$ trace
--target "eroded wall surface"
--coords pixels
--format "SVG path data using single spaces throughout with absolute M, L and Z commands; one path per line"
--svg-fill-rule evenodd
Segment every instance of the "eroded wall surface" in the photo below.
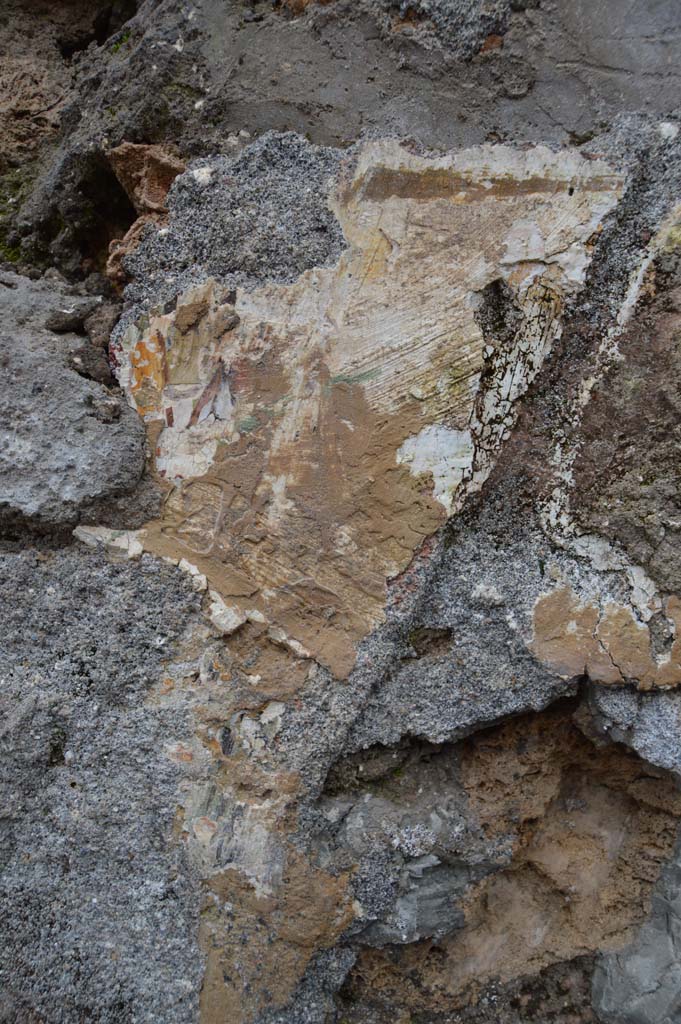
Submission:
M 671 1024 L 681 1016 L 679 897 L 681 794 L 681 591 L 677 416 L 681 322 L 681 124 L 674 109 L 679 19 L 674 3 L 625 13 L 617 3 L 388 2 L 160 3 L 7 8 L 3 28 L 14 55 L 1 82 L 0 129 L 5 140 L 0 199 L 0 411 L 0 703 L 0 1021 L 246 1024 L 531 1023 Z

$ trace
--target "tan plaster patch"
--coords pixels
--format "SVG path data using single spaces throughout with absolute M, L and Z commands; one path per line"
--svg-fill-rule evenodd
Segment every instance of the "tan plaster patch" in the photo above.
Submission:
M 130 227 L 122 239 L 114 239 L 110 244 L 106 272 L 113 284 L 121 290 L 126 280 L 126 274 L 123 268 L 123 259 L 133 251 L 139 244 L 147 224 L 159 225 L 164 222 L 167 211 L 165 204 L 167 194 L 175 177 L 185 170 L 185 163 L 160 144 L 138 144 L 124 142 L 109 151 L 107 155 L 116 176 L 126 192 L 138 215 L 137 219 Z
M 215 876 L 209 882 L 202 916 L 201 939 L 207 962 L 200 1004 L 201 1024 L 245 1024 L 263 1011 L 283 1006 L 288 1001 L 314 953 L 334 944 L 352 919 L 347 874 L 335 878 L 315 868 L 291 847 L 287 854 L 285 883 L 279 896 L 258 896 L 237 872 L 230 870 Z
M 678 633 L 681 622 L 681 602 L 675 595 L 667 599 L 664 610 L 675 631 L 675 638 L 668 655 L 657 658 L 653 655 L 649 626 L 637 620 L 631 608 L 609 602 L 601 608 L 594 604 L 582 604 L 569 587 L 559 587 L 537 599 L 533 613 L 534 638 L 530 647 L 536 657 L 558 674 L 567 678 L 587 674 L 592 681 L 608 684 L 636 683 L 640 690 L 678 686 L 681 682 L 681 640 Z

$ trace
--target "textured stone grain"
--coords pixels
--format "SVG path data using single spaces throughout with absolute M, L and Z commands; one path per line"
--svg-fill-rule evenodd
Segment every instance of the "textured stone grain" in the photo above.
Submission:
M 134 566 L 113 566 L 98 556 L 75 549 L 51 553 L 29 551 L 0 557 L 0 599 L 3 627 L 0 643 L 2 819 L 0 830 L 0 1017 L 3 1021 L 30 1020 L 69 1024 L 89 1018 L 102 1021 L 185 1022 L 195 1020 L 202 970 L 198 944 L 199 896 L 185 852 L 172 841 L 181 765 L 169 759 L 168 748 L 192 734 L 188 710 L 149 701 L 196 610 L 196 601 L 182 574 L 148 558 Z
M 35 283 L 7 272 L 0 279 L 3 319 L 0 331 L 0 373 L 2 380 L 0 403 L 0 522 L 5 533 L 28 528 L 40 532 L 73 527 L 83 516 L 96 516 L 103 504 L 111 506 L 139 486 L 145 466 L 145 441 L 142 423 L 117 392 L 78 373 L 76 360 L 82 339 L 74 333 L 92 311 L 93 305 L 46 282 Z

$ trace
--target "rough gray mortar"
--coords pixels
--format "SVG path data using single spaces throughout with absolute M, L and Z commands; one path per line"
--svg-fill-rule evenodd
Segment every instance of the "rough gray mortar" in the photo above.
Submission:
M 0 331 L 0 531 L 13 536 L 25 530 L 40 532 L 67 531 L 79 522 L 106 521 L 118 513 L 120 525 L 136 525 L 154 512 L 158 502 L 148 484 L 143 482 L 146 438 L 142 421 L 119 393 L 79 374 L 72 367 L 71 355 L 82 347 L 83 337 L 74 333 L 98 304 L 94 299 L 83 298 L 46 280 L 36 282 L 6 271 L 0 275 L 0 297 L 3 315 Z M 134 492 L 132 499 L 126 510 L 126 499 Z
M 376 19 L 386 41 L 395 31 L 395 26 L 403 25 L 401 31 L 408 32 L 415 41 L 423 46 L 436 49 L 451 59 L 469 59 L 479 52 L 489 35 L 503 36 L 507 28 L 512 10 L 519 11 L 540 6 L 535 0 L 458 0 L 359 0 L 358 6 L 362 12 Z
M 203 963 L 197 946 L 199 895 L 180 846 L 171 841 L 180 768 L 164 754 L 165 745 L 192 735 L 192 722 L 185 711 L 148 705 L 147 698 L 175 644 L 197 611 L 197 600 L 182 573 L 148 557 L 135 564 L 112 565 L 98 555 L 76 547 L 46 555 L 31 551 L 0 556 L 0 701 L 2 708 L 0 782 L 0 1019 L 5 1023 L 39 1020 L 49 1024 L 77 1024 L 86 1019 L 115 1024 L 130 1022 L 185 1024 L 195 1020 Z
M 626 744 L 648 762 L 673 772 L 681 777 L 681 692 L 676 690 L 647 693 L 640 693 L 632 688 L 615 688 L 600 686 L 591 686 L 588 691 L 587 702 L 591 727 L 588 733 L 594 737 Z
M 427 18 L 396 32 L 387 11 L 398 15 L 404 4 L 338 1 L 322 7 L 312 4 L 301 18 L 261 2 L 250 7 L 237 0 L 202 0 L 190 6 L 175 0 L 147 0 L 118 34 L 73 56 L 74 89 L 63 116 L 61 136 L 44 154 L 43 167 L 29 196 L 10 217 L 8 243 L 22 249 L 23 257 L 57 264 L 77 275 L 101 258 L 109 238 L 125 229 L 134 216 L 107 163 L 105 150 L 122 142 L 174 142 L 186 157 L 231 151 L 236 133 L 294 130 L 320 144 L 346 145 L 366 135 L 395 134 L 436 150 L 496 139 L 563 143 L 588 141 L 622 111 L 644 111 L 652 118 L 669 116 L 678 103 L 678 45 L 676 0 L 627 7 L 616 0 L 535 3 L 469 0 L 417 0 L 409 6 Z M 489 32 L 503 32 L 503 48 L 475 53 Z
M 124 261 L 132 280 L 125 293 L 126 311 L 115 334 L 118 338 L 127 324 L 152 308 L 162 308 L 188 287 L 212 277 L 229 289 L 239 285 L 250 289 L 268 280 L 291 282 L 307 269 L 335 262 L 345 243 L 340 225 L 328 206 L 328 197 L 343 160 L 343 151 L 310 145 L 298 135 L 269 132 L 235 157 L 218 157 L 195 161 L 189 170 L 175 179 L 168 196 L 169 224 L 161 231 L 150 225 L 141 244 Z M 208 171 L 211 180 L 203 184 L 200 175 Z
M 297 988 L 292 1001 L 292 1005 L 283 1012 L 269 1011 L 259 1016 L 253 1024 L 325 1024 L 336 1019 L 335 993 L 339 990 L 356 959 L 356 954 L 349 949 L 335 948 L 330 950 L 325 950 L 316 955 L 307 970 L 305 976 Z
M 421 596 L 407 634 L 408 649 L 366 702 L 348 737 L 346 750 L 363 749 L 375 743 L 392 744 L 406 734 L 442 743 L 521 711 L 540 710 L 561 696 L 575 693 L 575 685 L 558 678 L 529 655 L 524 637 L 513 620 L 515 610 L 528 605 L 519 592 L 534 593 L 542 587 L 544 567 L 551 558 L 551 546 L 541 534 L 521 528 L 507 533 L 502 547 L 494 535 L 500 524 L 499 513 L 508 518 L 508 509 L 499 509 L 492 500 L 470 524 L 453 524 L 437 559 L 420 588 Z M 408 636 L 418 630 L 446 631 L 452 638 L 447 652 L 418 655 Z

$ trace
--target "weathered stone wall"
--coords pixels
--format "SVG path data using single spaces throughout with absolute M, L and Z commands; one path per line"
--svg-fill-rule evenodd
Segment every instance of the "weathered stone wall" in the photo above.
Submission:
M 0 15 L 6 60 L 0 73 L 0 609 L 0 1021 L 211 1024 L 577 1024 L 672 1024 L 681 1018 L 679 894 L 681 798 L 681 595 L 678 404 L 681 273 L 681 139 L 677 92 L 681 14 L 676 3 L 432 0 L 83 3 L 7 5 Z

